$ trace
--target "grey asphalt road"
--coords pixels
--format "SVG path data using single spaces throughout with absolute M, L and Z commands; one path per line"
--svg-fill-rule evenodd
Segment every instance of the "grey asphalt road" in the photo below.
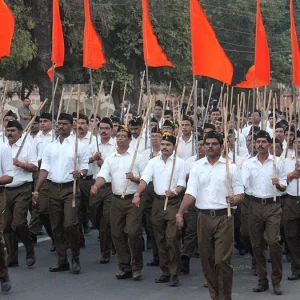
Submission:
M 110 264 L 100 266 L 99 244 L 96 231 L 92 231 L 86 238 L 86 248 L 82 249 L 81 256 L 82 273 L 74 276 L 71 272 L 53 273 L 48 272 L 49 267 L 55 265 L 56 259 L 55 254 L 49 252 L 50 241 L 40 241 L 36 247 L 37 263 L 33 268 L 29 269 L 25 266 L 25 254 L 24 247 L 19 247 L 19 260 L 20 266 L 9 270 L 13 286 L 12 291 L 8 294 L 0 294 L 0 300 L 72 300 L 107 300 L 128 300 L 175 300 L 179 299 L 200 300 L 210 300 L 208 290 L 203 287 L 204 279 L 201 271 L 199 258 L 191 258 L 191 275 L 180 276 L 180 287 L 170 287 L 165 284 L 155 284 L 154 279 L 161 274 L 159 267 L 143 267 L 143 280 L 135 282 L 130 279 L 124 280 L 117 280 L 114 274 L 118 272 L 117 263 L 117 257 L 113 256 Z M 291 282 L 286 279 L 290 272 L 290 264 L 284 259 L 284 279 L 282 283 L 284 294 L 280 297 L 273 294 L 272 288 L 266 292 L 258 294 L 252 292 L 252 288 L 257 284 L 257 277 L 253 276 L 251 269 L 251 260 L 250 256 L 241 257 L 235 250 L 233 257 L 234 276 L 233 299 L 240 300 L 280 299 L 295 300 L 300 300 L 300 281 Z M 151 259 L 150 251 L 144 251 L 145 263 Z

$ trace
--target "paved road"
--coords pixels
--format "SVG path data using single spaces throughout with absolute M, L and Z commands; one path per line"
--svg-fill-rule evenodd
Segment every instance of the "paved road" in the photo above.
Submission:
M 13 288 L 10 294 L 4 295 L 0 293 L 0 300 L 83 300 L 128 300 L 166 300 L 171 299 L 206 300 L 210 299 L 207 289 L 203 287 L 204 279 L 200 267 L 199 258 L 192 258 L 191 265 L 191 274 L 187 276 L 180 276 L 180 286 L 172 288 L 164 284 L 155 284 L 153 279 L 160 275 L 160 269 L 156 267 L 144 267 L 143 272 L 143 281 L 135 282 L 131 280 L 117 281 L 114 275 L 117 271 L 117 259 L 114 255 L 111 263 L 106 265 L 99 265 L 99 244 L 96 231 L 92 231 L 86 238 L 86 248 L 81 251 L 82 274 L 74 276 L 71 272 L 53 273 L 48 272 L 48 267 L 54 265 L 56 261 L 55 254 L 49 253 L 50 241 L 39 242 L 36 248 L 37 258 L 37 264 L 30 270 L 25 265 L 25 253 L 23 247 L 19 248 L 19 267 L 10 269 L 10 274 L 13 284 Z M 252 288 L 257 284 L 257 277 L 253 276 L 250 268 L 252 259 L 248 256 L 242 258 L 235 252 L 233 257 L 234 279 L 233 299 L 240 300 L 273 299 L 300 300 L 300 281 L 290 282 L 284 279 L 283 284 L 284 296 L 275 296 L 272 290 L 259 294 L 252 293 Z M 284 260 L 284 278 L 288 277 L 290 265 Z M 151 257 L 150 251 L 144 253 L 145 262 L 149 261 Z

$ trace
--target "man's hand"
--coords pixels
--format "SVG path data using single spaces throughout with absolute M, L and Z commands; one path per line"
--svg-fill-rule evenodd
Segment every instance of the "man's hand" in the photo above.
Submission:
M 32 200 L 33 204 L 37 204 L 37 203 L 39 199 L 39 193 L 37 191 L 33 191 L 35 192 L 32 192 Z
M 104 161 L 103 159 L 100 159 L 96 161 L 98 167 L 101 167 L 103 165 Z
M 278 186 L 279 184 L 279 179 L 275 177 L 273 177 L 272 180 L 272 184 Z
M 129 180 L 134 182 L 135 180 L 135 176 L 134 178 L 133 172 L 130 172 L 126 173 L 126 179 L 130 179 Z
M 176 215 L 176 223 L 177 227 L 181 230 L 182 229 L 184 225 L 184 222 L 183 215 L 178 213 Z
M 297 169 L 293 171 L 292 174 L 293 178 L 300 178 L 300 170 Z
M 13 165 L 17 166 L 15 167 L 20 167 L 21 169 L 22 163 L 22 162 L 15 158 L 13 158 Z
M 171 198 L 176 196 L 174 192 L 171 190 L 167 190 L 165 191 L 166 197 Z
M 95 197 L 97 195 L 98 191 L 98 189 L 96 185 L 92 185 L 90 191 L 90 196 Z
M 93 160 L 96 161 L 103 159 L 102 158 L 102 156 L 100 152 L 96 152 L 93 157 Z
M 228 204 L 229 202 L 231 206 L 233 206 L 237 203 L 236 202 L 233 196 L 226 196 L 226 200 Z
M 73 174 L 73 179 L 80 179 L 81 177 L 80 171 L 76 170 L 72 172 L 69 174 Z
M 140 195 L 138 194 L 134 194 L 134 196 L 132 202 L 135 207 L 139 207 L 140 205 Z

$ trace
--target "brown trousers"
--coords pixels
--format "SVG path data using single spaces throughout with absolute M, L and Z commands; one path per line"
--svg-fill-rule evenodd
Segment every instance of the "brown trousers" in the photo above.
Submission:
M 132 201 L 132 197 L 127 197 L 124 199 L 113 195 L 110 214 L 111 226 L 111 231 L 113 242 L 114 243 L 118 258 L 118 266 L 121 271 L 140 271 L 143 267 L 143 252 L 142 229 L 142 208 L 133 206 Z
M 5 277 L 8 275 L 8 272 L 5 260 L 5 255 L 4 246 L 2 242 L 3 230 L 3 219 L 5 207 L 5 203 L 6 203 L 4 191 L 5 190 L 1 191 L 0 192 L 0 279 L 4 278 Z
M 96 197 L 90 197 L 90 215 L 92 223 L 98 228 L 100 237 L 100 250 L 102 257 L 106 259 L 110 259 L 111 250 L 112 244 L 111 232 L 110 217 L 110 213 L 112 197 L 112 191 L 110 185 L 105 185 L 99 192 Z
M 92 185 L 93 185 L 95 181 L 92 179 L 88 179 L 82 180 L 84 179 L 80 180 L 79 181 L 79 187 L 81 195 L 80 203 L 79 208 L 79 223 L 82 225 L 87 225 L 89 224 L 90 214 L 90 208 L 89 204 L 90 198 L 90 189 Z
M 252 247 L 256 265 L 256 269 L 258 277 L 260 283 L 264 284 L 268 283 L 266 258 L 265 253 L 265 243 L 269 244 L 270 252 L 270 256 L 272 268 L 272 284 L 276 285 L 280 283 L 282 279 L 282 249 L 280 245 L 280 226 L 282 210 L 280 203 L 262 204 L 251 201 L 249 208 L 249 230 Z
M 200 212 L 198 218 L 198 231 L 199 251 L 201 259 L 203 273 L 206 279 L 208 286 L 211 298 L 215 300 L 232 300 L 233 269 L 231 263 L 234 240 L 234 217 L 220 216 L 213 217 L 209 215 L 206 215 Z
M 14 262 L 18 262 L 18 239 L 20 239 L 24 245 L 27 253 L 34 253 L 34 249 L 30 232 L 27 221 L 27 215 L 31 198 L 31 185 L 29 182 L 18 187 L 12 188 L 5 188 L 5 193 L 6 203 L 4 215 L 3 235 L 7 249 L 8 256 L 7 259 L 7 264 Z
M 80 254 L 79 241 L 78 218 L 78 207 L 80 196 L 79 188 L 77 186 L 76 192 L 75 203 L 75 207 L 72 206 L 73 198 L 73 185 L 66 186 L 55 184 L 48 181 L 49 203 L 49 212 L 52 228 L 54 238 L 56 246 L 57 262 L 59 264 L 63 264 L 67 263 L 67 243 L 69 240 L 69 243 L 72 255 L 72 259 L 78 258 Z
M 291 267 L 292 273 L 300 275 L 300 217 L 300 198 L 290 196 L 286 198 L 285 204 L 283 210 L 283 222 L 285 233 L 286 241 L 290 250 L 291 256 Z
M 145 189 L 143 193 L 143 200 L 142 198 L 143 204 L 143 211 L 145 218 L 147 230 L 150 237 L 152 243 L 152 247 L 153 259 L 158 260 L 159 260 L 159 255 L 157 245 L 154 234 L 152 222 L 152 211 L 153 203 L 155 195 L 154 191 L 153 182 L 150 182 Z
M 31 202 L 30 201 L 29 208 L 29 209 L 31 216 L 30 215 L 29 229 L 32 235 L 38 235 L 38 233 L 42 230 L 42 226 L 43 226 L 40 220 L 39 209 L 39 208 L 38 204 L 34 204 Z M 33 176 L 32 190 L 34 190 L 35 185 L 38 175 L 38 173 L 34 173 Z
M 249 231 L 249 207 L 251 199 L 251 196 L 244 194 L 244 197 L 240 204 L 241 212 L 241 223 L 240 230 L 241 234 L 246 250 L 247 251 L 253 256 L 252 246 L 251 243 Z
M 195 248 L 197 244 L 197 222 L 199 211 L 195 206 L 194 202 L 189 208 L 187 213 L 184 217 L 185 226 L 185 233 L 183 239 L 183 246 L 181 252 L 181 256 L 185 256 L 186 257 L 191 258 L 194 252 Z
M 180 254 L 181 232 L 178 228 L 176 224 L 176 213 L 177 213 L 181 203 L 180 197 L 169 199 L 168 204 L 166 211 L 164 211 L 164 199 L 159 199 L 155 197 L 153 202 L 152 213 L 152 224 L 157 245 L 159 253 L 159 261 L 160 267 L 164 275 L 180 275 Z

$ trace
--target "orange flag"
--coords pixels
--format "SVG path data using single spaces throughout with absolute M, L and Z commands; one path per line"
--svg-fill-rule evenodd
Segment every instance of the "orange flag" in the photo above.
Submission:
M 265 86 L 270 84 L 270 58 L 267 37 L 262 18 L 260 7 L 260 0 L 257 0 L 256 25 L 256 29 L 255 52 L 255 61 L 254 65 L 249 70 L 246 76 L 246 81 L 240 83 L 235 86 L 237 87 L 249 88 Z
M 52 59 L 51 59 L 54 64 L 54 68 L 50 68 L 47 73 L 50 78 L 51 82 L 53 78 L 53 72 L 56 67 L 60 67 L 63 66 L 64 62 L 64 55 L 65 51 L 64 42 L 63 31 L 60 16 L 59 4 L 59 0 L 53 0 L 52 24 Z
M 84 0 L 85 19 L 84 32 L 83 58 L 83 67 L 90 68 L 95 70 L 100 68 L 106 63 L 106 59 L 103 53 L 102 44 L 92 23 L 89 0 Z
M 294 1 L 290 0 L 290 31 L 291 39 L 292 59 L 292 83 L 299 87 L 300 87 L 300 55 L 298 43 L 297 34 L 295 25 L 294 14 L 293 2 Z
M 232 81 L 233 73 L 233 66 L 217 39 L 214 30 L 210 24 L 202 8 L 197 0 L 190 0 L 190 15 L 191 31 L 192 63 L 193 75 L 198 75 L 210 77 L 226 83 L 230 85 Z
M 150 19 L 149 14 L 148 4 L 147 0 L 142 0 L 142 14 L 143 30 L 142 28 L 143 34 L 143 48 L 145 65 L 151 67 L 169 66 L 173 66 L 172 63 L 168 59 L 166 55 L 159 44 L 153 30 Z
M 14 17 L 11 11 L 5 3 L 4 0 L 0 0 L 0 58 L 6 56 L 10 56 L 12 38 L 14 33 L 14 29 L 15 21 Z

